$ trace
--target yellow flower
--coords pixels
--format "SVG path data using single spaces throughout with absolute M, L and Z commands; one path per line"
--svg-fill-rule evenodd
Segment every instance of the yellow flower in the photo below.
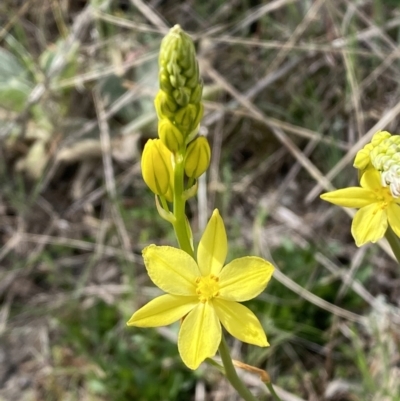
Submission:
M 156 298 L 134 313 L 127 324 L 131 326 L 146 327 L 155 327 L 168 325 L 183 318 L 178 339 L 178 349 L 184 363 L 191 369 L 196 369 L 206 358 L 215 356 L 221 340 L 221 323 L 230 334 L 242 341 L 264 347 L 269 345 L 259 320 L 248 308 L 238 303 L 254 298 L 264 290 L 275 268 L 269 262 L 257 257 L 245 257 L 234 260 L 223 267 L 227 253 L 227 239 L 224 224 L 219 212 L 215 210 L 202 236 L 197 252 L 197 264 L 190 255 L 179 249 L 171 247 L 150 245 L 143 250 L 144 261 L 151 281 L 168 294 Z
M 379 172 L 373 169 L 368 169 L 362 176 L 360 181 L 361 187 L 354 187 L 342 189 L 326 193 L 320 196 L 322 199 L 337 205 L 345 207 L 349 207 L 360 208 L 355 215 L 352 224 L 351 231 L 357 246 L 361 246 L 369 242 L 375 243 L 384 236 L 389 224 L 398 237 L 400 234 L 400 199 L 392 196 L 390 188 L 382 186 Z

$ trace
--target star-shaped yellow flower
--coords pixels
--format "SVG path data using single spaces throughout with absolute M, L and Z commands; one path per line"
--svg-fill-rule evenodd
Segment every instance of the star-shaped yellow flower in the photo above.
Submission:
M 215 210 L 200 241 L 197 252 L 197 262 L 183 250 L 171 247 L 150 245 L 143 250 L 144 261 L 151 280 L 167 294 L 156 298 L 134 313 L 127 324 L 131 326 L 146 327 L 155 327 L 168 325 L 183 318 L 178 339 L 178 349 L 184 363 L 191 369 L 196 369 L 206 358 L 215 356 L 221 340 L 221 323 L 230 334 L 242 341 L 260 346 L 269 346 L 266 336 L 258 319 L 248 308 L 238 303 L 254 298 L 264 290 L 273 273 L 274 268 L 269 262 L 257 257 L 245 257 L 234 260 L 223 267 L 227 253 L 227 239 L 223 221 L 217 210 Z
M 384 236 L 389 224 L 398 237 L 400 234 L 400 198 L 393 197 L 389 187 L 382 186 L 380 175 L 377 170 L 370 168 L 362 175 L 360 183 L 362 187 L 352 187 L 329 192 L 321 195 L 322 199 L 337 205 L 345 207 L 360 208 L 355 215 L 352 224 L 351 231 L 357 246 L 361 246 L 369 242 L 375 243 Z

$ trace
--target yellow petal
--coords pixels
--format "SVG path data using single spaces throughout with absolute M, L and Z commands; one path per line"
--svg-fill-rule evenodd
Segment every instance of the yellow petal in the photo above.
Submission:
M 355 208 L 361 208 L 370 204 L 376 202 L 376 198 L 375 194 L 371 190 L 359 187 L 351 187 L 337 190 L 323 194 L 319 197 L 324 200 L 339 206 Z M 362 176 L 364 177 L 366 173 Z
M 260 346 L 262 347 L 269 346 L 265 333 L 259 321 L 250 309 L 236 302 L 222 300 L 220 299 L 214 299 L 213 302 L 217 315 L 223 325 L 230 334 L 235 337 L 244 342 Z
M 363 188 L 368 189 L 373 191 L 374 190 L 382 188 L 381 177 L 379 172 L 373 168 L 366 170 L 364 174 L 362 176 L 360 183 Z
M 201 272 L 204 277 L 210 274 L 218 275 L 225 261 L 227 253 L 227 238 L 224 223 L 217 209 L 215 209 L 210 219 L 199 243 L 197 254 L 197 261 Z
M 219 345 L 221 341 L 221 326 L 216 313 L 213 307 L 208 301 L 204 303 L 199 303 L 188 315 L 183 321 L 179 334 L 178 341 L 178 346 L 179 352 L 184 363 L 191 369 L 197 369 L 200 364 L 207 358 L 212 357 L 216 354 Z
M 232 261 L 223 268 L 219 276 L 219 286 L 220 288 L 218 298 L 234 301 L 242 302 L 253 298 L 260 294 L 265 288 L 273 273 L 274 269 L 273 265 L 264 259 L 257 257 L 243 257 Z
M 369 242 L 375 243 L 383 237 L 386 231 L 388 224 L 386 211 L 380 207 L 379 203 L 375 203 L 362 208 L 356 213 L 352 223 L 351 231 L 357 246 L 361 246 Z
M 387 210 L 388 220 L 389 224 L 395 233 L 396 235 L 400 237 L 400 206 L 394 203 L 389 205 Z
M 134 313 L 127 323 L 128 326 L 147 327 L 156 327 L 168 325 L 176 321 L 177 321 L 191 311 L 198 303 L 198 297 L 189 297 L 169 295 L 163 295 L 154 299 Z
M 200 272 L 194 259 L 184 251 L 179 249 L 167 246 L 162 246 L 150 245 L 143 250 L 144 261 L 149 275 L 154 284 L 164 291 L 174 295 L 182 295 L 189 296 L 196 295 L 196 286 L 195 282 L 196 278 L 200 276 Z

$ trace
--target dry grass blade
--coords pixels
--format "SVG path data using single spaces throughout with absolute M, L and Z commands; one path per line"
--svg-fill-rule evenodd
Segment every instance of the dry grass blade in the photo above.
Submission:
M 94 14 L 96 18 L 103 21 L 112 23 L 112 24 L 117 26 L 131 29 L 137 31 L 145 32 L 149 32 L 160 33 L 160 27 L 153 27 L 149 25 L 137 23 L 138 22 L 133 22 L 127 19 L 108 14 L 99 10 L 94 10 Z M 161 32 L 165 32 L 165 28 L 161 27 Z
M 158 52 L 149 52 L 144 55 L 127 61 L 121 65 L 115 66 L 109 66 L 99 69 L 93 71 L 89 71 L 80 75 L 77 75 L 71 78 L 61 80 L 53 85 L 52 89 L 56 90 L 69 88 L 72 87 L 79 87 L 86 83 L 104 78 L 114 74 L 118 72 L 119 73 L 123 74 L 133 67 L 141 65 L 151 60 L 156 58 L 158 56 Z
M 27 0 L 9 20 L 5 26 L 1 28 L 0 33 L 0 43 L 2 42 L 4 38 L 12 27 L 18 20 L 20 18 L 29 10 L 29 7 L 37 0 Z
M 260 109 L 259 109 L 239 92 L 214 69 L 207 62 L 203 61 L 204 69 L 209 76 L 224 89 L 230 94 L 256 118 L 262 122 L 271 129 L 275 136 L 289 151 L 309 173 L 316 181 L 322 183 L 323 186 L 327 188 L 333 188 L 330 182 L 311 162 L 301 151 L 287 136 L 281 129 L 271 125 Z
M 117 193 L 111 155 L 111 145 L 109 129 L 102 99 L 100 95 L 95 90 L 93 93 L 99 124 L 103 163 L 106 186 L 107 192 L 111 200 L 111 205 L 113 217 L 117 227 L 124 250 L 128 254 L 131 248 L 129 236 L 122 218 L 116 204 L 117 198 Z
M 274 277 L 281 283 L 286 287 L 306 300 L 319 307 L 331 313 L 336 316 L 355 322 L 364 324 L 366 319 L 362 316 L 346 310 L 330 303 L 310 292 L 292 280 L 278 269 L 276 268 L 274 272 Z
M 360 96 L 359 95 L 360 93 L 358 83 L 356 77 L 355 67 L 349 54 L 347 53 L 342 53 L 342 55 L 346 69 L 346 75 L 350 86 L 352 103 L 353 105 L 356 117 L 358 134 L 358 138 L 364 134 L 364 119 Z M 334 22 L 333 26 L 336 32 L 339 32 L 339 29 Z M 348 29 L 348 26 L 342 26 L 342 30 L 345 31 Z
M 351 147 L 343 141 L 321 135 L 321 134 L 312 130 L 276 119 L 276 118 L 264 116 L 262 119 L 257 117 L 251 111 L 240 109 L 230 109 L 230 103 L 226 106 L 219 104 L 206 101 L 204 103 L 207 109 L 219 111 L 219 113 L 224 112 L 233 114 L 237 116 L 243 116 L 267 123 L 269 126 L 278 128 L 287 132 L 292 133 L 302 138 L 304 138 L 327 144 L 336 148 L 347 150 Z M 211 114 L 210 122 L 214 122 L 214 118 L 215 114 Z M 209 121 L 206 115 L 205 120 L 206 126 L 209 122 Z
M 274 40 L 261 40 L 253 38 L 249 39 L 225 35 L 216 37 L 213 36 L 209 38 L 212 42 L 216 43 L 239 44 L 248 47 L 253 47 L 265 49 L 286 49 L 290 51 L 314 53 L 316 52 L 327 53 L 349 53 L 370 58 L 374 56 L 378 57 L 371 51 L 355 48 L 356 49 L 346 48 L 345 46 L 345 42 L 340 42 L 339 45 L 312 43 L 291 43 Z M 393 57 L 396 59 L 400 58 L 400 55 L 396 52 Z
M 316 18 L 318 11 L 322 4 L 323 4 L 324 0 L 315 0 L 312 4 L 302 22 L 298 25 L 293 33 L 290 37 L 286 44 L 286 46 L 281 49 L 276 56 L 271 64 L 268 68 L 268 72 L 276 70 L 281 63 L 287 55 L 289 53 L 290 49 L 293 45 L 307 28 L 312 20 Z
M 21 241 L 36 243 L 43 243 L 63 246 L 75 249 L 79 249 L 85 251 L 93 252 L 96 250 L 97 244 L 92 242 L 57 236 L 43 235 L 36 234 L 24 233 L 21 237 Z M 102 255 L 107 256 L 117 257 L 121 257 L 126 258 L 127 261 L 136 263 L 143 264 L 142 257 L 135 254 L 131 252 L 127 253 L 119 248 L 114 247 L 105 245 L 101 249 Z
M 294 3 L 300 0 L 275 0 L 271 1 L 267 4 L 259 6 L 257 9 L 245 18 L 228 32 L 232 34 L 243 29 L 261 18 L 265 15 L 272 12 L 277 10 L 289 4 Z
M 169 29 L 167 24 L 163 18 L 150 6 L 141 0 L 130 0 L 133 5 L 155 26 L 159 28 L 160 31 L 166 33 Z

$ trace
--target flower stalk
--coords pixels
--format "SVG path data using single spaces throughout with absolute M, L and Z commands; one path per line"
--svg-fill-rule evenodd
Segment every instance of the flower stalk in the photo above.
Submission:
M 247 401 L 258 401 L 255 397 L 250 391 L 244 384 L 239 377 L 233 364 L 232 358 L 231 358 L 228 346 L 225 339 L 223 334 L 219 348 L 219 352 L 222 360 L 225 371 L 225 375 L 228 380 L 242 398 Z
M 385 236 L 399 264 L 400 264 L 400 240 L 399 238 L 389 226 L 385 234 Z
M 266 387 L 267 387 L 270 392 L 270 393 L 274 398 L 277 401 L 282 401 L 281 399 L 276 392 L 271 382 L 265 382 Z
M 192 240 L 188 234 L 186 219 L 185 206 L 186 202 L 184 196 L 184 162 L 185 158 L 183 150 L 181 151 L 175 156 L 174 179 L 174 201 L 173 212 L 175 217 L 175 221 L 173 225 L 174 229 L 180 248 L 194 258 L 194 252 Z

